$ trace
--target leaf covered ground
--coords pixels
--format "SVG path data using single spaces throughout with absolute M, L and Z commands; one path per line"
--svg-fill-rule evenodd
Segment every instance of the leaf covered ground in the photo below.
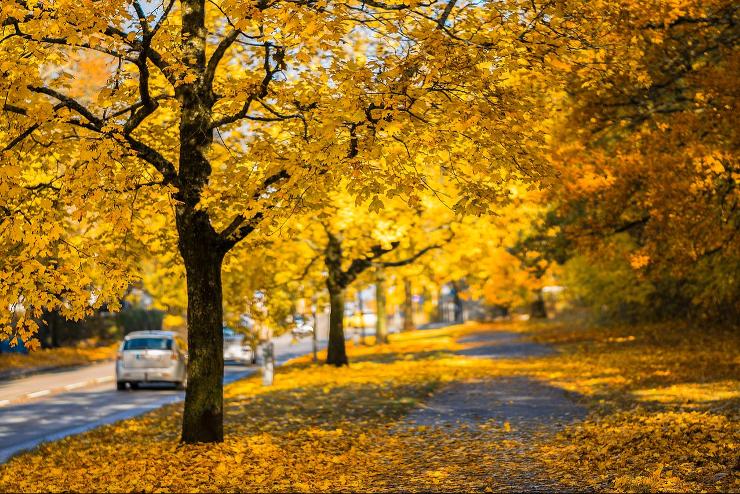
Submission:
M 118 343 L 110 345 L 73 348 L 67 347 L 34 350 L 27 354 L 15 353 L 6 353 L 0 354 L 0 374 L 25 372 L 54 367 L 63 367 L 83 365 L 106 360 L 114 359 Z
M 740 491 L 739 449 L 740 341 L 735 331 L 702 331 L 697 328 L 661 326 L 650 327 L 578 328 L 556 325 L 468 325 L 396 335 L 388 346 L 350 348 L 352 366 L 340 370 L 299 359 L 280 369 L 273 387 L 263 387 L 256 376 L 226 387 L 225 420 L 226 439 L 223 444 L 186 446 L 177 444 L 181 405 L 170 406 L 136 419 L 124 421 L 38 448 L 0 467 L 0 491 L 496 491 L 535 488 L 575 490 L 663 491 Z M 537 386 L 564 393 L 589 414 L 552 424 L 531 422 L 527 425 L 492 414 L 462 413 L 456 408 L 461 386 L 471 388 L 466 397 L 498 391 L 508 384 L 525 391 Z M 479 349 L 503 347 L 469 338 L 484 331 L 520 332 L 524 340 L 551 345 L 557 351 L 523 359 L 509 341 L 511 358 L 491 357 Z

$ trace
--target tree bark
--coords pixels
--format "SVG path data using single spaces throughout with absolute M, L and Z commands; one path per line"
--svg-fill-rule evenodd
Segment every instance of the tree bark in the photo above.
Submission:
M 377 273 L 376 284 L 376 344 L 384 344 L 388 342 L 387 322 L 386 313 L 386 295 L 385 276 L 381 268 Z
M 363 302 L 364 302 L 362 295 L 362 288 L 358 292 L 358 308 L 360 316 L 359 318 L 360 326 L 360 344 L 364 345 L 366 341 L 366 327 L 364 319 L 364 306 Z
M 230 246 L 224 244 L 212 226 L 207 211 L 199 208 L 200 199 L 211 173 L 211 166 L 206 156 L 213 139 L 213 131 L 210 126 L 214 95 L 209 85 L 204 83 L 203 77 L 206 67 L 205 0 L 181 0 L 182 16 L 181 39 L 183 50 L 183 59 L 187 68 L 198 79 L 177 86 L 175 93 L 181 107 L 179 135 L 180 144 L 178 177 L 179 187 L 174 196 L 179 249 L 185 264 L 188 295 L 188 351 L 189 355 L 188 378 L 181 439 L 186 443 L 223 441 L 223 321 L 221 268 L 224 255 Z
M 412 284 L 410 279 L 406 278 L 404 281 L 404 291 L 403 314 L 403 324 L 402 331 L 410 331 L 415 329 L 414 318 L 413 301 Z
M 326 363 L 340 367 L 348 364 L 348 358 L 346 353 L 344 329 L 343 326 L 344 313 L 345 293 L 344 288 L 332 283 L 326 282 L 330 297 L 330 309 L 329 336 L 327 358 Z
M 189 227 L 190 231 L 182 231 L 180 237 L 180 250 L 185 263 L 188 301 L 187 317 L 188 321 L 188 378 L 182 427 L 182 441 L 187 443 L 210 442 L 219 442 L 223 440 L 223 378 L 224 372 L 223 349 L 223 316 L 221 270 L 223 253 L 210 242 L 204 213 L 196 213 L 192 224 L 184 220 L 178 221 L 178 228 Z
M 346 276 L 342 269 L 342 251 L 340 239 L 327 230 L 328 240 L 324 258 L 328 273 L 326 283 L 330 298 L 330 308 L 329 337 L 326 363 L 340 367 L 348 364 L 348 359 L 346 354 L 345 339 L 343 324 L 344 318 L 345 291 L 348 281 Z
M 392 242 L 390 249 L 379 244 L 371 247 L 369 256 L 354 259 L 346 270 L 342 269 L 343 256 L 342 251 L 341 238 L 333 233 L 325 226 L 327 237 L 327 243 L 324 254 L 324 259 L 328 274 L 326 282 L 331 301 L 329 346 L 328 344 L 327 363 L 338 366 L 349 365 L 345 349 L 345 343 L 343 327 L 344 309 L 344 293 L 347 287 L 363 272 L 372 266 L 374 260 L 398 247 L 399 242 Z M 406 263 L 411 261 L 402 261 Z
M 535 291 L 535 299 L 532 303 L 530 307 L 530 318 L 535 319 L 547 319 L 547 312 L 544 298 L 542 290 L 539 289 Z
M 53 310 L 51 311 L 44 311 L 41 317 L 39 332 L 37 336 L 41 344 L 41 348 L 58 348 L 61 346 L 60 341 L 60 326 L 64 325 L 63 318 L 59 315 L 58 311 Z

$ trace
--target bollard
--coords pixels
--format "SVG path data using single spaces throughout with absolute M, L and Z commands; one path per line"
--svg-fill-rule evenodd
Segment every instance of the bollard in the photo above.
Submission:
M 269 341 L 262 345 L 262 382 L 263 386 L 272 386 L 274 379 L 274 368 L 275 362 L 274 349 L 274 345 L 272 341 Z

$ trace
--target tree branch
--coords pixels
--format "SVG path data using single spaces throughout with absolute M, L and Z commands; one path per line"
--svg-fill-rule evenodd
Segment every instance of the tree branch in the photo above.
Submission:
M 443 244 L 434 244 L 427 247 L 419 251 L 413 255 L 405 259 L 397 261 L 385 262 L 379 262 L 373 263 L 377 266 L 382 267 L 398 267 L 407 265 L 412 263 L 422 256 L 428 252 L 432 250 L 441 248 Z
M 154 37 L 161 27 L 166 19 L 167 19 L 176 0 L 170 0 L 166 7 L 165 7 L 162 15 L 153 28 L 150 33 L 150 38 Z
M 11 141 L 10 143 L 3 148 L 2 152 L 8 151 L 14 147 L 35 131 L 40 126 L 38 123 L 34 123 Z
M 240 241 L 253 232 L 259 224 L 264 218 L 264 213 L 258 212 L 248 219 L 242 214 L 238 214 L 225 229 L 218 234 L 222 244 L 226 250 L 230 249 Z M 253 200 L 257 201 L 264 194 L 269 192 L 269 188 L 279 182 L 290 178 L 290 174 L 285 170 L 281 170 L 264 180 L 261 186 L 253 195 Z
M 208 61 L 203 77 L 203 84 L 207 91 L 211 91 L 214 78 L 219 64 L 228 49 L 238 37 L 241 33 L 241 30 L 234 29 L 219 42 L 219 43 Z
M 385 248 L 380 245 L 374 245 L 370 250 L 370 255 L 361 259 L 354 259 L 346 270 L 342 272 L 342 281 L 345 287 L 352 283 L 360 274 L 368 268 L 373 265 L 373 261 L 394 250 L 400 245 L 399 240 L 391 243 L 390 248 Z
M 69 108 L 77 112 L 91 123 L 97 127 L 102 127 L 102 120 L 94 115 L 93 113 L 80 103 L 74 99 L 48 87 L 42 86 L 28 86 L 28 89 L 39 94 L 45 94 L 54 98 L 64 104 L 64 106 Z
M 172 184 L 179 188 L 179 179 L 174 165 L 156 150 L 129 135 L 124 136 L 131 148 L 137 153 L 137 156 L 153 165 L 163 176 L 162 185 Z
M 236 122 L 245 118 L 248 114 L 253 100 L 265 98 L 268 94 L 269 86 L 276 74 L 284 69 L 284 49 L 281 47 L 277 47 L 268 43 L 264 43 L 265 54 L 263 63 L 264 77 L 257 92 L 250 95 L 245 102 L 241 110 L 233 115 L 225 116 L 211 123 L 211 128 L 217 128 L 221 126 Z M 276 50 L 275 57 L 275 65 L 271 67 L 270 63 L 272 55 L 272 50 L 273 46 Z
M 437 23 L 438 29 L 444 29 L 446 22 L 450 15 L 452 10 L 456 4 L 457 0 L 450 0 L 445 7 L 445 8 Z

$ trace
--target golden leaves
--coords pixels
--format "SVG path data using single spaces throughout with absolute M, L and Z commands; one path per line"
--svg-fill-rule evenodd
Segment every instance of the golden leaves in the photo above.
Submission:
M 8 353 L 0 354 L 0 371 L 15 370 L 32 370 L 36 368 L 74 366 L 86 364 L 114 358 L 118 343 L 97 347 L 66 348 L 44 349 L 33 351 L 28 354 Z
M 646 383 L 676 382 L 666 390 L 673 394 L 699 391 L 704 397 L 721 390 L 714 382 L 733 370 L 730 364 L 737 360 L 737 336 L 722 332 L 709 339 L 692 329 L 671 337 L 665 327 L 575 328 L 571 326 L 506 324 L 507 329 L 557 344 L 562 353 L 542 358 L 498 361 L 468 358 L 452 353 L 462 348 L 455 338 L 487 328 L 477 324 L 394 335 L 390 344 L 379 347 L 350 347 L 353 365 L 344 369 L 313 365 L 304 357 L 280 369 L 273 387 L 263 387 L 255 377 L 227 386 L 225 406 L 226 441 L 217 445 L 178 445 L 179 405 L 41 447 L 0 467 L 0 489 L 15 491 L 214 491 L 289 491 L 502 490 L 498 480 L 503 471 L 516 487 L 537 478 L 536 469 L 545 465 L 548 479 L 568 488 L 588 487 L 599 490 L 737 490 L 738 480 L 733 468 L 740 445 L 736 397 L 716 395 L 726 406 L 711 401 L 709 410 L 636 406 L 629 389 L 644 389 Z M 522 436 L 512 420 L 478 422 L 474 429 L 429 426 L 401 427 L 406 413 L 445 383 L 525 374 L 581 392 L 593 387 L 599 392 L 589 401 L 595 412 L 585 422 L 570 426 L 557 438 L 545 434 Z M 678 382 L 697 381 L 702 375 L 707 381 L 700 386 L 680 386 Z M 515 451 L 527 450 L 527 462 L 513 461 Z M 675 373 L 655 373 L 678 362 Z M 728 390 L 732 383 L 724 378 L 722 389 Z
M 623 412 L 606 418 L 587 422 L 565 433 L 555 445 L 544 448 L 543 453 L 551 468 L 568 469 L 593 488 L 603 489 L 606 485 L 618 491 L 646 491 L 650 492 L 712 490 L 732 489 L 732 470 L 740 443 L 733 423 L 724 416 L 691 412 L 650 413 L 642 408 L 631 412 Z M 725 481 L 714 485 L 715 479 Z

